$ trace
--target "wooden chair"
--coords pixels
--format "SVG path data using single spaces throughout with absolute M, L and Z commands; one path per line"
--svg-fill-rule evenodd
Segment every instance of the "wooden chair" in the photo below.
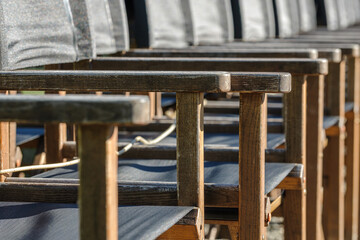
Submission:
M 316 206 L 317 210 L 318 211 L 315 211 L 311 208 L 314 206 L 309 206 L 308 209 L 309 217 L 308 224 L 311 228 L 315 228 L 315 226 L 319 226 L 319 222 L 321 225 L 321 197 L 318 196 L 321 192 L 321 168 L 322 167 L 318 168 L 319 164 L 319 156 L 321 156 L 319 150 L 320 152 L 322 147 L 321 138 L 321 132 L 319 131 L 320 127 L 323 124 L 317 120 L 322 118 L 321 115 L 316 114 L 316 115 L 310 114 L 315 112 L 309 109 L 309 121 L 313 119 L 317 119 L 315 120 L 320 124 L 314 129 L 319 129 L 317 130 L 309 129 L 309 133 L 312 133 L 317 132 L 318 145 L 310 144 L 312 145 L 308 147 L 310 148 L 315 148 L 314 150 L 308 151 L 308 156 L 312 159 L 318 159 L 315 161 L 309 161 L 310 164 L 307 165 L 310 171 L 308 171 L 310 175 L 307 178 L 310 183 L 309 186 L 317 186 L 317 188 L 318 189 L 309 191 L 308 196 L 308 198 L 314 199 L 315 198 L 317 202 Z M 353 77 L 356 72 L 356 61 L 357 53 L 354 54 L 354 50 L 357 49 L 350 45 L 348 46 L 344 45 L 330 44 L 327 43 L 326 45 L 317 43 L 313 44 L 314 40 L 302 41 L 304 40 L 298 41 L 295 38 L 295 41 L 300 42 L 301 44 L 297 43 L 295 44 L 301 46 L 304 42 L 306 45 L 304 46 L 309 46 L 318 47 L 321 53 L 321 48 L 328 47 L 341 47 L 343 51 L 343 59 L 349 59 L 349 69 L 354 69 L 349 71 L 349 78 L 348 76 L 349 81 L 352 85 L 357 84 L 356 78 Z M 328 90 L 333 93 L 339 89 L 338 84 L 339 83 L 343 84 L 341 85 L 342 87 L 344 83 L 338 82 L 339 69 L 343 69 L 345 68 L 340 66 L 344 64 L 345 60 L 341 61 L 338 60 L 340 59 L 335 60 L 332 57 L 331 61 L 334 62 L 334 67 L 330 66 L 330 70 L 329 79 L 332 79 L 336 82 L 334 83 L 327 84 L 332 87 L 335 91 L 332 90 Z M 233 44 L 227 44 L 231 46 L 226 48 L 233 48 L 231 49 L 237 48 L 242 46 L 245 47 L 249 47 L 253 46 L 257 48 L 261 46 L 277 47 L 276 46 L 276 44 L 272 43 L 268 45 L 263 45 L 263 43 L 259 44 L 258 43 L 254 44 L 235 43 Z M 158 56 L 176 56 L 185 55 L 190 56 L 192 53 L 188 50 L 184 51 L 180 50 L 181 51 L 177 51 L 169 53 L 165 51 L 159 51 Z M 334 101 L 334 99 L 338 99 L 336 97 L 332 98 L 329 99 L 333 99 L 331 105 L 330 103 L 332 109 L 335 109 L 339 106 L 346 106 L 342 103 L 345 102 L 340 98 L 338 102 Z M 342 150 L 342 144 L 340 144 L 340 145 L 337 149 L 339 150 L 339 154 L 332 156 L 339 156 L 340 162 L 342 157 L 343 159 L 343 155 L 341 154 Z M 286 43 L 288 39 L 286 39 L 279 44 L 278 47 L 289 46 L 294 46 L 294 44 L 286 45 L 288 43 Z M 348 140 L 348 149 L 353 150 L 350 149 L 355 149 L 353 146 L 355 145 L 351 143 L 351 135 Z M 254 12 L 255 11 L 249 11 L 249 9 L 243 9 L 242 13 L 251 13 L 251 14 L 253 18 Z M 353 183 L 354 182 L 356 187 L 356 179 L 355 181 L 351 180 L 353 174 L 349 174 L 349 182 Z M 342 218 L 334 217 L 327 218 L 331 221 L 337 220 Z M 143 53 L 139 54 L 149 55 L 153 54 L 149 51 L 147 52 L 142 50 Z M 313 212 L 317 212 L 317 217 L 311 217 Z M 340 74 L 340 79 L 344 79 L 344 72 Z M 319 99 L 319 95 L 313 95 L 312 98 Z M 314 138 L 313 134 L 309 134 L 310 138 L 314 140 Z M 134 53 L 129 53 L 133 56 L 140 56 L 136 54 L 138 53 L 132 54 Z M 316 220 L 318 225 L 313 224 L 312 221 L 313 221 Z M 244 4 L 241 6 L 247 6 L 251 7 L 251 5 L 247 4 L 248 5 Z M 202 56 L 206 56 L 206 53 L 201 52 Z M 321 88 L 319 84 L 318 86 L 312 86 L 316 88 Z M 316 172 L 312 172 L 311 173 L 312 169 L 317 169 Z M 319 234 L 319 230 L 311 231 L 313 232 L 317 232 L 317 234 Z M 242 29 L 248 30 L 246 25 Z M 350 208 L 352 208 L 354 204 L 349 204 Z M 335 110 L 334 115 L 337 115 L 337 111 Z M 249 36 L 249 34 L 247 35 L 243 32 L 244 36 Z M 311 184 L 313 181 L 318 183 L 314 184 Z M 286 13 L 290 13 L 290 10 L 287 10 Z M 350 119 L 349 125 L 353 125 L 352 124 Z M 329 133 L 334 128 L 328 130 Z M 356 166 L 355 168 L 351 168 L 352 170 L 357 169 Z M 194 55 L 195 54 L 200 54 L 195 51 Z M 354 198 L 350 197 L 350 199 L 356 199 L 356 197 Z M 330 141 L 330 145 L 333 142 L 335 141 Z M 282 24 L 286 27 L 286 23 Z M 264 29 L 265 33 L 268 29 Z M 336 175 L 331 174 L 335 177 L 336 180 Z M 320 229 L 322 228 L 316 227 L 316 229 Z M 296 29 L 295 27 L 289 30 Z M 314 167 L 311 166 L 311 164 L 314 164 Z M 341 193 L 336 195 L 341 196 Z M 330 190 L 329 190 L 329 192 L 335 192 Z M 336 187 L 337 185 L 338 184 L 333 185 Z M 341 135 L 339 138 L 342 139 Z M 341 91 L 340 93 L 339 97 L 340 95 L 341 97 Z M 342 129 L 340 128 L 342 127 L 338 128 L 336 129 Z M 246 17 L 245 15 L 245 19 L 246 21 Z M 219 48 L 218 46 L 215 48 Z M 330 72 L 334 71 L 334 73 Z M 356 140 L 356 136 L 355 134 L 355 138 Z M 339 169 L 339 173 L 341 172 Z M 340 180 L 338 181 L 342 181 L 344 180 Z M 284 33 L 286 30 L 285 28 Z M 353 95 L 352 93 L 350 96 Z M 342 92 L 344 92 L 343 89 Z M 340 115 L 343 116 L 343 114 Z M 340 185 L 342 185 L 341 182 Z M 251 33 L 251 28 L 250 31 Z M 330 77 L 333 76 L 335 77 Z M 316 91 L 318 90 L 313 90 Z M 356 152 L 355 155 L 356 157 Z
M 240 145 L 250 153 L 241 159 L 248 173 L 252 168 L 256 176 L 259 176 L 254 186 L 259 189 L 256 199 L 263 198 L 263 176 L 264 162 L 265 149 L 263 133 L 264 123 L 264 111 L 265 103 L 263 93 L 270 91 L 290 91 L 289 74 L 273 74 L 261 75 L 257 74 L 239 73 L 231 75 L 231 83 L 229 73 L 219 72 L 196 73 L 166 72 L 103 72 L 95 71 L 91 72 L 85 71 L 49 71 L 18 71 L 1 73 L 3 89 L 56 91 L 60 90 L 81 91 L 94 91 L 98 90 L 119 91 L 167 91 L 178 92 L 178 119 L 177 123 L 178 135 L 177 153 L 179 177 L 179 192 L 175 196 L 180 205 L 199 205 L 200 209 L 199 220 L 192 221 L 197 238 L 202 238 L 203 218 L 203 179 L 202 175 L 203 169 L 203 162 L 202 137 L 203 133 L 202 106 L 202 92 L 235 91 L 246 92 L 242 97 L 241 115 L 245 115 L 256 110 L 253 119 L 243 117 L 240 126 L 242 136 L 254 135 L 252 129 L 259 133 L 254 140 Z M 3 200 L 23 200 L 31 198 L 36 195 L 21 195 L 33 187 L 31 183 L 19 185 L 24 190 L 18 195 L 2 194 Z M 25 15 L 16 15 L 23 20 L 25 25 L 27 20 L 26 16 L 32 16 L 31 8 L 27 5 L 21 5 L 22 8 L 17 7 L 18 11 L 30 11 Z M 262 223 L 264 214 L 263 201 L 261 200 L 255 210 Z M 17 184 L 3 183 L 2 190 L 8 189 L 10 194 L 15 192 L 9 189 Z M 66 42 L 70 50 L 76 49 L 73 42 Z M 252 156 L 257 156 L 256 166 L 246 166 L 253 163 Z M 9 48 L 7 52 L 12 53 L 12 44 L 1 44 Z M 51 3 L 39 2 L 37 6 L 44 7 Z M 57 16 L 64 16 L 64 9 L 54 8 L 62 14 Z M 8 10 L 15 5 L 6 5 L 1 6 Z M 20 101 L 17 106 L 25 105 L 26 99 Z M 262 87 L 264 82 L 273 81 L 270 85 Z M 45 184 L 44 188 L 58 186 L 53 184 L 49 185 Z M 86 152 L 80 151 L 80 155 L 88 156 Z M 191 181 L 191 187 L 184 182 Z M 12 11 L 5 11 L 0 14 L 5 14 Z M 23 28 L 35 32 L 32 28 Z M 56 59 L 49 63 L 58 63 Z M 57 121 L 49 121 L 57 123 L 62 121 L 58 119 Z M 182 167 L 186 167 L 186 171 L 181 171 Z M 258 224 L 258 228 L 262 228 L 262 224 Z M 48 202 L 49 194 L 45 196 Z M 66 61 L 74 60 L 69 57 Z M 30 113 L 24 112 L 25 117 Z M 190 171 L 189 166 L 195 167 Z M 63 21 L 67 23 L 71 26 L 71 22 Z M 12 70 L 18 66 L 11 66 Z M 52 111 L 59 111 L 59 107 Z M 91 138 L 85 136 L 86 141 Z M 35 66 L 41 64 L 37 61 Z M 26 66 L 32 66 L 30 62 Z M 183 84 L 191 81 L 191 84 Z M 42 185 L 38 183 L 34 187 Z M 47 14 L 52 15 L 50 10 Z M 32 27 L 42 25 L 36 24 Z M 254 199 L 250 194 L 249 198 Z M 89 127 L 84 127 L 85 131 Z M 251 87 L 249 88 L 249 79 Z

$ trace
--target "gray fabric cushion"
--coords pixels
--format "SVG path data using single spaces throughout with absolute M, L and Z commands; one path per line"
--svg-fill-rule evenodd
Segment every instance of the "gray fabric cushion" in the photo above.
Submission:
M 28 203 L 0 202 L 0 239 L 17 240 L 57 240 L 70 239 L 72 240 L 79 239 L 79 211 L 76 204 Z M 118 239 L 124 240 L 143 239 L 155 239 L 176 223 L 193 209 L 192 207 L 170 207 L 148 206 L 121 206 L 118 208 L 119 220 L 119 228 Z
M 297 2 L 293 1 L 281 0 L 275 0 L 276 4 L 276 11 L 279 37 L 282 38 L 291 37 L 299 33 L 299 18 L 298 11 Z
M 242 34 L 242 39 L 245 41 L 263 40 L 267 38 L 268 34 L 267 23 L 268 23 L 267 14 L 265 3 L 265 1 L 261 0 L 235 0 L 240 2 L 239 6 L 241 12 Z
M 134 3 L 136 19 L 135 25 L 136 36 L 136 40 L 139 47 L 164 48 L 184 48 L 189 46 L 187 31 L 187 25 L 182 8 L 182 0 L 174 0 L 170 1 L 166 0 L 135 0 Z
M 79 59 L 93 56 L 92 49 L 87 47 L 91 46 L 89 28 L 87 24 L 81 20 L 86 20 L 86 11 L 75 17 L 73 16 L 77 9 L 71 8 L 66 0 L 12 0 L 10 1 L 0 1 L 0 32 L 1 62 L 0 69 L 8 70 L 50 64 L 73 62 Z M 83 0 L 71 0 L 71 4 L 83 4 Z
M 115 43 L 115 38 L 113 28 L 113 26 L 110 9 L 108 1 L 102 0 L 87 0 L 88 2 L 90 21 L 96 44 L 96 54 L 109 54 L 116 53 L 117 51 Z
M 152 160 L 130 159 L 119 159 L 118 176 L 118 181 L 151 181 L 172 182 L 176 182 L 176 160 Z M 237 163 L 225 162 L 205 162 L 205 170 L 204 175 L 206 184 L 207 183 L 238 185 L 239 168 Z M 291 171 L 294 168 L 295 164 L 276 163 L 265 163 L 265 193 L 267 194 L 277 186 Z M 77 166 L 72 166 L 68 167 L 55 169 L 35 176 L 37 178 L 54 178 L 77 179 L 78 175 Z
M 199 44 L 219 44 L 233 41 L 234 37 L 234 29 L 232 15 L 231 4 L 231 0 L 188 0 L 190 4 L 192 19 L 193 29 Z
M 316 21 L 316 8 L 314 0 L 298 0 L 299 5 L 300 17 L 300 31 L 303 32 L 308 32 L 316 29 L 317 22 Z
M 124 51 L 129 50 L 130 45 L 129 32 L 127 17 L 125 3 L 123 0 L 109 0 L 110 11 L 112 20 L 114 35 L 115 38 L 117 51 Z
M 340 28 L 339 17 L 337 10 L 337 4 L 336 0 L 323 0 L 324 2 L 325 11 L 327 28 L 330 30 L 335 30 Z

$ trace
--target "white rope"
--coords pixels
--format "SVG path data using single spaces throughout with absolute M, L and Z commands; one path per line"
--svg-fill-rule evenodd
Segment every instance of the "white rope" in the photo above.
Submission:
M 69 166 L 79 164 L 80 160 L 81 159 L 77 158 L 68 162 L 51 164 L 37 165 L 29 166 L 14 168 L 10 169 L 0 170 L 0 175 L 18 172 L 30 171 L 33 170 L 40 170 L 51 169 Z M 123 148 L 121 151 L 117 152 L 118 157 L 119 156 L 127 152 L 128 151 L 133 147 L 135 143 L 139 142 L 143 144 L 144 145 L 150 145 L 159 143 L 161 141 L 172 133 L 176 128 L 176 122 L 174 122 L 166 131 L 161 134 L 156 138 L 151 140 L 148 140 L 142 137 L 143 136 L 138 136 Z

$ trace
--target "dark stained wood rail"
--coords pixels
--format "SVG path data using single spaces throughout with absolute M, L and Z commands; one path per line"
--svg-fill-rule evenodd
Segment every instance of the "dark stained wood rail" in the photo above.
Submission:
M 214 71 L 218 70 L 221 71 L 238 72 L 242 71 L 249 72 L 256 72 L 260 71 L 269 72 L 288 72 L 292 74 L 309 75 L 328 74 L 328 62 L 324 59 L 282 59 L 250 58 L 252 59 L 240 58 L 124 58 L 113 58 L 107 57 L 94 59 L 91 64 L 93 70 L 99 70 L 103 69 L 112 70 L 160 70 L 183 71 L 205 71 L 210 70 Z

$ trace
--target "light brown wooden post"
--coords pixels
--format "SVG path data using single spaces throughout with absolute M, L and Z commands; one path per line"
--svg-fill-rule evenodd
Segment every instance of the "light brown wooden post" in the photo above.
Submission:
M 347 101 L 355 104 L 352 112 L 346 114 L 346 128 L 347 136 L 345 141 L 346 147 L 345 163 L 346 167 L 346 174 L 345 213 L 345 239 L 357 239 L 358 232 L 359 190 L 359 149 L 360 147 L 359 118 L 360 84 L 359 67 L 359 58 L 348 58 L 348 75 L 347 79 L 348 84 L 347 91 Z
M 265 94 L 260 93 L 254 94 L 240 94 L 239 125 L 239 239 L 262 239 L 265 237 L 264 216 L 264 200 L 265 182 L 264 178 L 265 174 L 265 159 L 266 137 L 266 101 Z
M 17 148 L 16 141 L 16 126 L 17 126 L 15 122 L 10 122 L 9 125 L 9 168 L 15 168 L 16 166 L 16 146 Z M 9 91 L 10 94 L 15 95 L 17 94 L 17 91 Z
M 340 240 L 344 239 L 344 190 L 344 142 L 345 138 L 344 125 L 345 89 L 345 62 L 343 61 L 340 63 L 329 63 L 329 74 L 326 81 L 327 85 L 327 108 L 330 115 L 340 116 L 339 129 L 339 134 L 336 136 L 328 136 L 328 145 L 325 150 L 324 155 L 324 198 L 323 219 L 325 239 L 333 240 L 332 239 Z
M 324 98 L 324 75 L 319 76 L 309 76 L 307 79 L 307 109 L 306 140 L 306 184 L 307 188 L 306 201 L 308 203 L 306 206 L 306 239 L 317 240 L 322 239 L 323 232 L 322 223 L 322 199 L 323 159 L 323 136 L 322 138 L 323 124 Z
M 117 148 L 117 127 L 106 125 L 80 125 L 78 129 L 78 140 L 79 156 L 81 160 L 80 165 L 80 183 L 79 196 L 80 218 L 80 231 L 81 239 L 85 240 L 97 240 L 101 239 L 108 240 L 118 240 L 118 199 L 117 176 L 118 163 L 116 154 Z
M 45 124 L 44 127 L 45 131 L 44 135 L 45 135 L 44 141 L 45 143 L 46 163 L 54 163 L 63 162 L 62 152 L 62 148 L 64 143 L 66 140 L 66 124 L 61 123 L 59 124 Z M 48 65 L 44 67 L 47 70 L 57 70 L 61 67 L 58 65 Z M 46 92 L 51 94 L 58 93 L 61 95 L 65 95 L 65 91 L 61 91 L 59 92 Z
M 9 167 L 9 143 L 9 123 L 7 122 L 1 122 L 0 125 L 0 169 L 8 169 Z M 0 175 L 0 182 L 2 182 L 4 181 L 6 176 L 2 175 Z
M 178 195 L 178 204 L 181 206 L 194 206 L 200 208 L 201 216 L 201 231 L 200 235 L 202 240 L 204 237 L 204 154 L 203 131 L 204 127 L 203 118 L 203 93 L 177 93 L 176 98 L 177 120 L 176 124 L 177 144 L 177 152 L 176 156 L 177 160 L 177 173 Z
M 306 154 L 306 89 L 306 78 L 303 76 L 292 76 L 292 91 L 284 96 L 285 115 L 285 126 L 286 148 L 286 162 L 303 164 L 306 169 L 306 164 L 305 160 Z M 284 199 L 283 209 L 284 215 L 285 239 L 298 239 L 304 240 L 306 237 L 306 199 L 303 191 L 294 191 L 288 190 Z

